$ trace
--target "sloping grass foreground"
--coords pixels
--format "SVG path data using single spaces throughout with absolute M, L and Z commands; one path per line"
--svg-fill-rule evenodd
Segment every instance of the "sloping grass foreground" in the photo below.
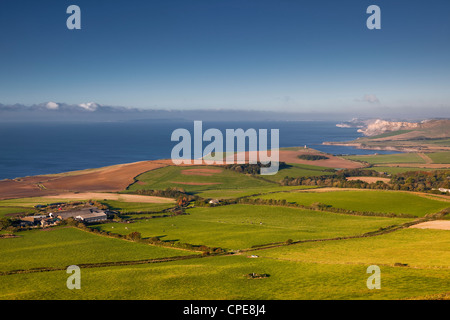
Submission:
M 370 275 L 366 273 L 368 265 L 321 264 L 263 258 L 252 259 L 239 254 L 239 256 L 223 256 L 154 264 L 115 267 L 111 268 L 90 268 L 81 270 L 81 290 L 67 290 L 66 283 L 68 275 L 65 271 L 1 276 L 2 286 L 0 299 L 153 299 L 186 300 L 209 299 L 226 299 L 235 300 L 253 299 L 257 300 L 272 299 L 398 299 L 437 294 L 450 290 L 448 274 L 436 269 L 418 269 L 398 267 L 381 267 L 381 290 L 369 290 L 365 284 Z M 253 272 L 269 274 L 269 277 L 262 279 L 248 279 L 245 275 Z

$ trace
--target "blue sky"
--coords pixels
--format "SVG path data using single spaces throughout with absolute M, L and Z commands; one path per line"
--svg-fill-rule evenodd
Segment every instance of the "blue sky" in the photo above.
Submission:
M 311 112 L 346 111 L 376 108 L 450 108 L 450 0 L 421 1 L 383 0 L 302 1 L 298 0 L 189 0 L 109 1 L 103 0 L 41 1 L 3 0 L 0 5 L 0 104 L 31 104 L 53 101 L 77 104 L 92 101 L 105 105 L 168 109 L 221 108 Z M 366 25 L 366 9 L 371 3 L 381 7 L 382 30 L 367 30 Z M 66 7 L 76 3 L 81 9 L 81 30 L 67 30 L 66 25 Z

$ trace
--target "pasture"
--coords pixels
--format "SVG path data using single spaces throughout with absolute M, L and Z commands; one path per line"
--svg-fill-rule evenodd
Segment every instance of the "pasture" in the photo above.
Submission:
M 419 268 L 437 268 L 450 269 L 450 231 L 446 230 L 437 230 L 408 228 L 398 231 L 373 237 L 365 238 L 349 239 L 338 241 L 333 241 L 308 243 L 304 243 L 273 249 L 261 250 L 253 253 L 264 257 L 268 257 L 276 259 L 294 261 L 323 263 L 328 264 L 355 264 L 387 266 L 393 266 L 397 263 L 406 264 L 410 267 Z
M 435 295 L 449 290 L 448 274 L 438 269 L 421 269 L 397 267 L 381 267 L 381 290 L 369 290 L 366 286 L 368 275 L 366 271 L 368 264 L 324 264 L 268 258 L 251 259 L 244 255 L 235 255 L 204 258 L 155 264 L 82 269 L 81 290 L 67 290 L 66 285 L 67 275 L 65 271 L 60 271 L 3 276 L 0 299 L 112 299 L 121 300 L 125 299 L 176 300 L 264 300 L 283 299 L 287 300 L 346 299 L 400 299 Z M 253 272 L 270 274 L 268 278 L 255 280 L 247 279 L 245 275 Z
M 450 151 L 448 152 L 443 152 L 427 153 L 426 155 L 433 160 L 433 163 L 444 164 L 450 164 Z
M 426 198 L 418 195 L 405 192 L 393 191 L 369 190 L 350 190 L 334 189 L 333 191 L 323 192 L 306 191 L 294 192 L 286 192 L 274 193 L 253 197 L 254 198 L 282 200 L 307 206 L 311 206 L 315 203 L 322 203 L 333 207 L 362 212 L 394 213 L 395 214 L 407 214 L 421 217 L 427 214 L 435 213 L 450 206 L 448 202 Z
M 289 239 L 297 240 L 331 238 L 341 236 L 359 235 L 371 231 L 375 231 L 382 227 L 404 223 L 409 220 L 399 218 L 367 217 L 321 212 L 294 208 L 253 205 L 229 205 L 216 207 L 200 207 L 187 210 L 188 215 L 165 218 L 141 220 L 128 224 L 110 223 L 93 226 L 105 231 L 123 234 L 127 234 L 134 231 L 140 232 L 143 237 L 159 237 L 163 241 L 178 241 L 198 245 L 203 245 L 233 250 L 244 249 L 257 245 L 261 245 L 276 242 L 283 242 Z
M 0 250 L 2 258 L 0 261 L 0 271 L 7 271 L 21 269 L 28 269 L 46 267 L 57 267 L 64 268 L 70 265 L 116 261 L 123 261 L 159 258 L 192 254 L 192 252 L 154 246 L 143 244 L 97 235 L 74 228 L 68 227 L 57 227 L 48 229 L 27 231 L 15 233 L 20 237 L 16 238 L 0 239 Z
M 280 181 L 287 176 L 290 177 L 303 177 L 316 176 L 329 175 L 333 174 L 333 170 L 330 168 L 304 164 L 298 164 L 292 163 L 294 164 L 287 164 L 288 167 L 280 169 L 275 175 L 264 176 L 265 179 L 276 182 Z
M 272 183 L 255 177 L 219 167 L 211 166 L 209 171 L 205 171 L 205 166 L 192 166 L 186 167 L 172 166 L 162 168 L 146 172 L 140 175 L 135 178 L 136 182 L 130 185 L 127 189 L 129 191 L 135 191 L 143 189 L 152 189 L 157 190 L 169 188 L 179 188 L 189 192 L 195 193 L 207 190 L 223 189 L 244 190 L 251 188 L 261 188 L 275 186 Z

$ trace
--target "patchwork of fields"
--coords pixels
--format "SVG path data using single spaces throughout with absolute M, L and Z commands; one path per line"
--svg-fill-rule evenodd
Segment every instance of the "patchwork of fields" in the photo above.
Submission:
M 409 227 L 424 220 L 447 219 L 450 203 L 448 196 L 415 192 L 360 189 L 326 188 L 319 185 L 282 186 L 279 182 L 285 177 L 332 176 L 332 168 L 316 166 L 312 160 L 310 164 L 291 163 L 275 175 L 265 177 L 214 166 L 160 167 L 138 174 L 130 185 L 119 193 L 100 193 L 92 191 L 85 200 L 79 193 L 47 196 L 0 200 L 0 219 L 5 226 L 8 219 L 38 213 L 33 206 L 58 202 L 85 201 L 95 199 L 117 213 L 104 222 L 85 226 L 78 223 L 68 223 L 53 227 L 24 230 L 7 227 L 0 231 L 0 276 L 1 282 L 0 299 L 188 299 L 248 299 L 252 300 L 291 299 L 434 299 L 447 296 L 450 291 L 450 230 L 418 229 Z M 425 164 L 424 158 L 415 154 L 347 157 L 353 160 L 362 160 L 384 168 L 396 163 Z M 131 194 L 143 190 L 175 191 L 193 200 L 182 208 L 178 207 L 177 199 L 151 197 Z M 68 265 L 79 265 L 81 269 L 81 290 L 69 290 L 66 286 Z M 366 271 L 369 265 L 378 265 L 381 270 L 381 289 L 368 290 L 366 282 L 369 275 Z M 429 154 L 433 162 L 450 163 L 446 154 Z M 253 273 L 268 275 L 262 279 L 252 279 L 246 276 Z M 131 234 L 140 236 L 131 239 Z

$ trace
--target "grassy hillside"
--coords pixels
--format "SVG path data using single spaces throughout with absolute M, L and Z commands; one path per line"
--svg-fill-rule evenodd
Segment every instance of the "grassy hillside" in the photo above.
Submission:
M 255 197 L 255 198 L 280 200 L 284 199 L 288 202 L 291 202 L 309 206 L 315 203 L 322 203 L 337 208 L 341 208 L 356 211 L 378 212 L 383 213 L 408 214 L 420 217 L 430 213 L 434 213 L 450 206 L 450 202 L 439 201 L 426 198 L 413 194 L 402 192 L 371 190 L 338 190 L 330 192 L 307 192 L 273 193 Z
M 198 245 L 204 245 L 229 249 L 243 249 L 256 245 L 260 245 L 275 242 L 283 242 L 289 239 L 298 240 L 326 238 L 340 236 L 357 235 L 384 227 L 405 222 L 405 219 L 393 219 L 381 217 L 364 217 L 312 211 L 293 208 L 250 205 L 228 205 L 228 206 L 197 208 L 187 210 L 189 215 L 180 216 L 164 219 L 139 220 L 131 224 L 124 224 L 112 223 L 97 225 L 103 230 L 123 234 L 127 234 L 133 231 L 141 232 L 143 237 L 160 237 L 164 241 L 176 240 L 187 243 Z
M 436 294 L 450 290 L 446 273 L 438 269 L 419 269 L 396 267 L 381 267 L 381 290 L 369 290 L 366 286 L 368 275 L 366 271 L 368 265 L 350 264 L 324 264 L 268 258 L 251 259 L 243 255 L 206 258 L 173 262 L 108 268 L 82 269 L 81 290 L 68 290 L 65 286 L 68 275 L 63 271 L 45 273 L 45 277 L 38 273 L 8 276 L 3 278 L 0 299 L 84 299 L 121 299 L 128 297 L 138 300 L 144 299 L 191 300 L 209 299 L 252 300 L 279 299 L 293 300 L 324 299 L 399 299 Z M 253 272 L 270 274 L 268 278 L 255 280 L 247 279 L 245 275 Z
M 281 180 L 286 176 L 290 177 L 317 176 L 334 174 L 329 168 L 311 165 L 301 164 L 288 164 L 288 167 L 280 170 L 274 175 L 264 176 L 264 178 L 272 181 L 277 182 Z
M 0 271 L 5 271 L 21 269 L 27 269 L 43 267 L 59 267 L 64 268 L 72 264 L 98 263 L 103 262 L 135 260 L 157 258 L 193 254 L 188 252 L 169 248 L 164 248 L 142 244 L 96 235 L 73 228 L 60 228 L 62 227 L 45 230 L 38 230 L 22 232 L 18 233 L 19 238 L 0 239 L 0 250 L 2 257 L 0 261 Z
M 197 192 L 206 190 L 223 189 L 240 189 L 244 190 L 247 188 L 273 186 L 271 183 L 254 177 L 218 167 L 192 166 L 187 167 L 171 166 L 166 167 L 146 172 L 136 177 L 136 182 L 128 187 L 128 191 L 134 191 L 144 189 L 165 189 L 171 187 L 181 188 L 189 192 Z M 207 168 L 215 171 L 207 172 L 203 172 Z
M 344 264 L 355 263 L 367 265 L 388 265 L 393 266 L 397 263 L 406 264 L 411 267 L 424 268 L 432 268 L 436 267 L 445 268 L 449 268 L 450 264 L 450 232 L 446 230 L 404 229 L 403 230 L 375 237 L 367 238 L 349 239 L 341 241 L 333 241 L 316 243 L 305 243 L 273 249 L 261 250 L 254 253 L 261 256 L 285 260 L 334 264 Z

